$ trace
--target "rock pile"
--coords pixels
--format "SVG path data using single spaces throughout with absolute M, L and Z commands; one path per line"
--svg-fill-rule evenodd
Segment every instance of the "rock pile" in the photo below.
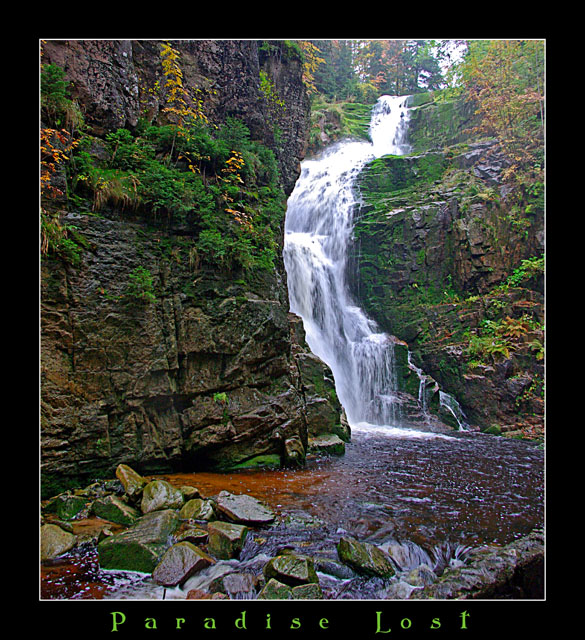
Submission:
M 463 557 L 454 565 L 438 571 L 430 555 L 397 542 L 381 545 L 360 541 L 341 531 L 318 548 L 310 542 L 323 537 L 324 523 L 296 522 L 290 514 L 280 519 L 269 507 L 250 495 L 237 495 L 224 490 L 213 498 L 202 496 L 196 486 L 175 487 L 164 479 L 147 480 L 123 463 L 116 470 L 117 479 L 93 484 L 85 488 L 60 494 L 42 505 L 41 561 L 48 564 L 82 544 L 95 545 L 100 568 L 150 574 L 154 583 L 166 588 L 182 588 L 186 599 L 358 599 L 363 598 L 388 599 L 474 597 L 475 592 L 503 594 L 511 584 L 517 594 L 526 591 L 526 597 L 535 597 L 534 585 L 538 586 L 539 561 L 543 558 L 543 536 L 533 535 L 510 551 L 485 549 L 468 554 L 479 566 L 467 566 Z M 72 521 L 89 518 L 99 521 L 98 534 L 74 535 Z M 494 575 L 494 589 L 490 590 L 485 575 Z M 293 535 L 299 529 L 305 534 L 302 542 Z

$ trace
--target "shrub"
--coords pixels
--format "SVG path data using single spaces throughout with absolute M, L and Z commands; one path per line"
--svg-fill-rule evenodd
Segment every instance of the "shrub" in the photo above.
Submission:
M 151 303 L 157 301 L 154 292 L 153 278 L 149 270 L 141 266 L 134 269 L 129 275 L 129 282 L 126 289 L 126 296 L 129 300 L 144 303 Z

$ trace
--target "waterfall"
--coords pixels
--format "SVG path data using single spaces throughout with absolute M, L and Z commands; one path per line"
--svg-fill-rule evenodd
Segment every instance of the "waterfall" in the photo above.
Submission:
M 299 179 L 288 201 L 285 228 L 284 257 L 288 280 L 290 310 L 302 318 L 308 345 L 332 370 L 338 395 L 351 425 L 366 423 L 377 425 L 391 425 L 396 422 L 395 383 L 393 368 L 393 343 L 391 337 L 381 331 L 373 320 L 367 317 L 352 297 L 347 281 L 348 249 L 351 243 L 355 202 L 354 182 L 367 161 L 389 154 L 399 155 L 409 152 L 406 137 L 408 119 L 407 96 L 382 96 L 372 110 L 370 125 L 370 141 L 344 140 L 330 147 L 317 158 L 303 161 Z

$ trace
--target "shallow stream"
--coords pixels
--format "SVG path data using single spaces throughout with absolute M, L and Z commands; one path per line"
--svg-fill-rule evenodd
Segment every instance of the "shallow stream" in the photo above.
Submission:
M 214 497 L 222 490 L 253 495 L 268 504 L 279 516 L 275 525 L 254 531 L 249 535 L 240 560 L 220 563 L 197 578 L 189 580 L 182 589 L 166 590 L 154 584 L 149 576 L 130 572 L 99 570 L 95 548 L 89 545 L 84 550 L 72 552 L 42 571 L 41 598 L 54 599 L 174 599 L 185 598 L 188 589 L 205 587 L 221 570 L 244 570 L 259 573 L 265 561 L 280 549 L 288 547 L 335 560 L 335 545 L 344 533 L 383 546 L 397 541 L 417 557 L 429 555 L 434 561 L 443 553 L 447 562 L 461 550 L 489 543 L 504 545 L 544 524 L 544 452 L 532 443 L 473 433 L 434 434 L 380 427 L 356 426 L 344 457 L 311 459 L 305 468 L 294 470 L 249 470 L 223 474 L 210 472 L 173 474 L 163 477 L 176 486 L 187 484 L 197 487 L 205 497 Z M 323 585 L 329 597 L 353 597 L 340 594 L 344 582 L 326 579 Z M 76 528 L 89 527 L 92 523 L 78 522 Z

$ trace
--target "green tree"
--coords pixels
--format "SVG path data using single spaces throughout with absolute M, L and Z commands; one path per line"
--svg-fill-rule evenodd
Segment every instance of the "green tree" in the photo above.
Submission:
M 467 56 L 462 66 L 463 81 L 469 96 L 477 106 L 477 113 L 482 118 L 477 132 L 496 137 L 513 165 L 529 162 L 534 159 L 535 154 L 542 145 L 544 132 L 544 98 L 543 87 L 544 43 L 539 41 L 503 40 L 469 41 Z

